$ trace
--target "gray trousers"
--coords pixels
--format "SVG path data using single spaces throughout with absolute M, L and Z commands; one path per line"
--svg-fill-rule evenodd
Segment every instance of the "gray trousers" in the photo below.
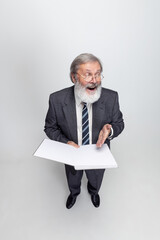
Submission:
M 75 170 L 73 166 L 67 165 L 65 165 L 65 168 L 68 185 L 70 192 L 72 195 L 73 196 L 78 196 L 76 195 L 80 194 L 81 188 L 81 180 L 83 175 L 83 171 L 85 171 L 88 180 L 87 189 L 88 187 L 88 192 L 92 195 L 98 194 L 98 193 L 100 189 L 104 173 L 105 169 L 101 169 L 85 170 Z

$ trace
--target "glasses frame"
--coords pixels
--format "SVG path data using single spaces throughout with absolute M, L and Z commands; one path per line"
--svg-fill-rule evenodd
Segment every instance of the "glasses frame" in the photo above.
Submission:
M 86 76 L 86 77 L 77 72 L 76 74 L 80 75 L 86 82 L 89 82 L 94 78 L 97 80 L 98 77 L 94 75 L 88 76 Z M 102 80 L 104 77 L 101 72 L 99 79 L 100 80 Z M 87 80 L 87 78 L 92 78 L 89 80 Z

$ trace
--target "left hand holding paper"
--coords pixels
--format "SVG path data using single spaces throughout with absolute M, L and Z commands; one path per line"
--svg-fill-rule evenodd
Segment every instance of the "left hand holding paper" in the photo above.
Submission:
M 76 144 L 76 143 L 72 141 L 69 141 L 66 143 L 76 148 L 79 148 L 80 146 Z

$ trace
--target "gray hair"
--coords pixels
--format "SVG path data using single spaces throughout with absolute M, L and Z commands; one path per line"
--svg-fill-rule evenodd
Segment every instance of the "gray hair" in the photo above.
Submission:
M 82 53 L 84 54 L 81 54 L 75 58 L 71 64 L 70 69 L 70 77 L 72 82 L 73 82 L 72 78 L 72 74 L 76 75 L 76 74 L 78 70 L 80 65 L 85 63 L 92 62 L 98 62 L 101 68 L 101 73 L 103 70 L 102 64 L 100 60 L 100 59 L 97 58 L 97 57 L 92 54 L 86 53 Z

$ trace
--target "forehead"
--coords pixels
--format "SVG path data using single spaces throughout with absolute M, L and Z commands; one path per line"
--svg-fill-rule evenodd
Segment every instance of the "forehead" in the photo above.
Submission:
M 101 67 L 99 63 L 100 62 L 95 61 L 97 62 L 89 62 L 79 65 L 79 70 L 92 72 L 101 71 Z

